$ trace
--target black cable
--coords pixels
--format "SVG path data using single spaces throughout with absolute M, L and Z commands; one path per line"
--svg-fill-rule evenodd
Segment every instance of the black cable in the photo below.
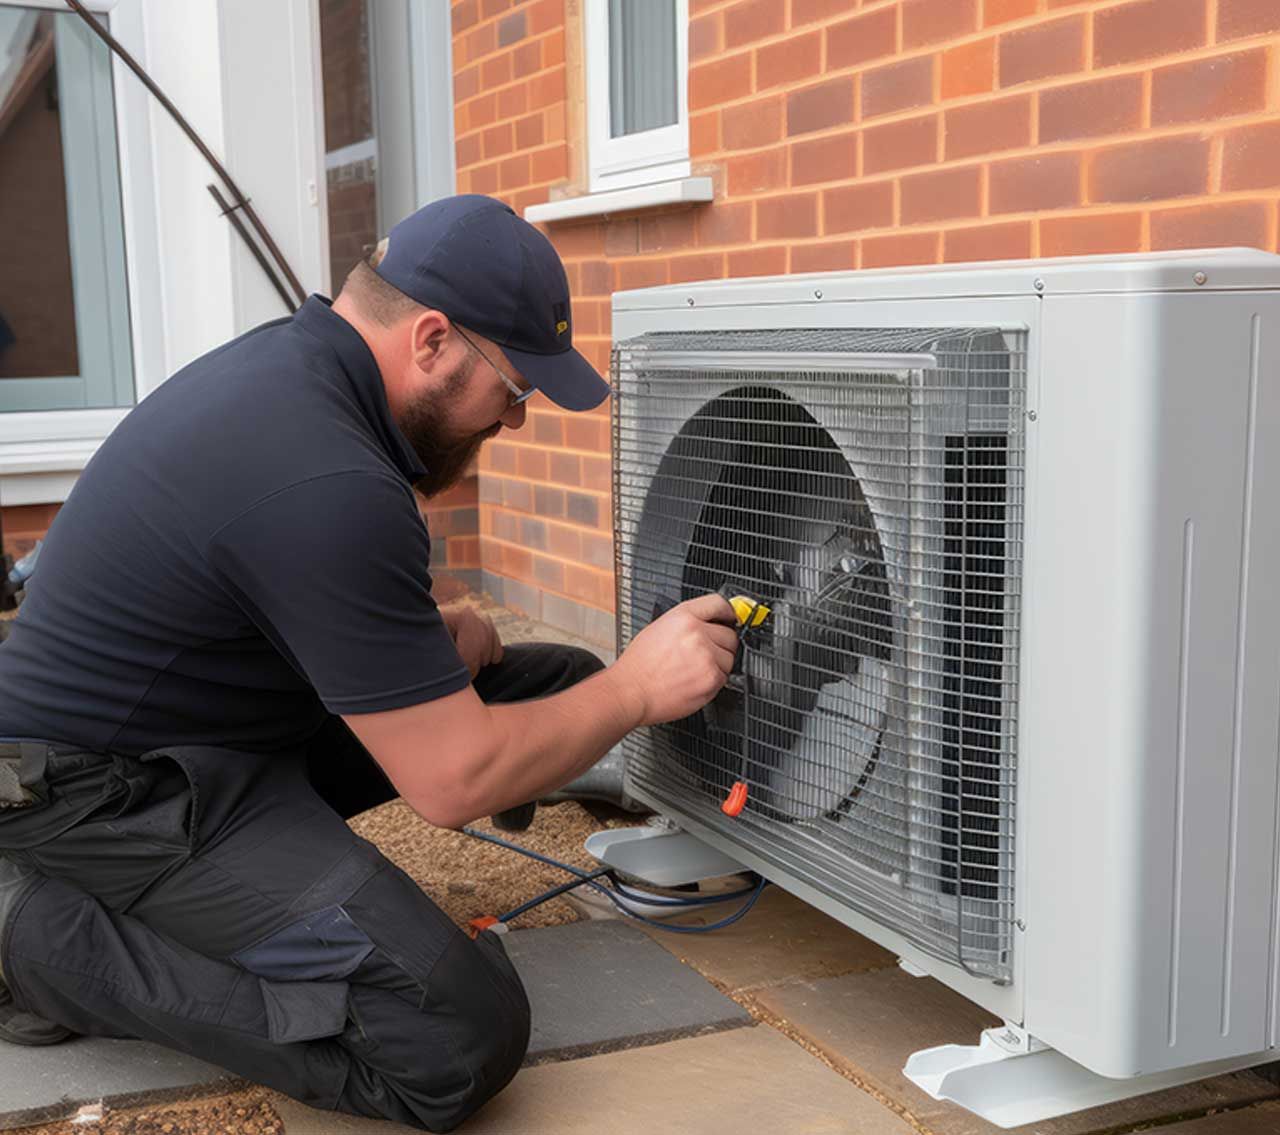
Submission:
M 296 302 L 288 294 L 274 270 L 240 225 L 233 225 L 250 246 L 259 262 L 292 314 L 308 295 L 260 218 L 229 173 L 167 96 L 121 44 L 92 16 L 79 0 L 66 0 L 67 4 L 89 27 L 133 72 L 159 102 L 222 180 L 231 196 L 234 208 L 242 210 L 256 233 L 286 278 L 296 297 Z M 224 206 L 224 215 L 230 215 Z
M 692 927 L 670 925 L 637 913 L 629 909 L 613 890 L 595 882 L 598 877 L 607 875 L 628 901 L 658 906 L 670 904 L 660 901 L 667 896 L 655 896 L 656 902 L 644 897 L 627 898 L 627 891 L 617 880 L 610 868 L 587 872 L 516 844 L 470 827 L 465 827 L 460 830 L 470 836 L 511 850 L 574 875 L 576 879 L 542 894 L 497 918 L 498 923 L 504 923 L 539 904 L 579 886 L 589 886 L 603 894 L 628 917 L 662 930 L 674 933 L 705 933 L 724 928 L 744 917 L 754 905 L 769 882 L 761 876 L 753 889 L 714 896 L 699 896 L 692 900 L 672 900 L 677 905 L 703 905 L 748 896 L 742 907 L 726 918 L 706 926 Z

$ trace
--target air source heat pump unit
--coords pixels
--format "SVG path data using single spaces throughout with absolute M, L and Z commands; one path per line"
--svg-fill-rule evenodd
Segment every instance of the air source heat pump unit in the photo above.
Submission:
M 1277 902 L 1280 586 L 1280 257 L 1245 249 L 706 282 L 616 294 L 613 305 L 619 646 L 675 602 L 726 586 L 758 598 L 772 613 L 748 638 L 740 673 L 706 710 L 686 720 L 637 732 L 626 743 L 626 790 L 708 845 L 809 901 L 1010 1023 L 979 1046 L 918 1052 L 908 1074 L 1006 1125 L 1276 1057 L 1280 1034 L 1280 906 Z M 747 799 L 735 816 L 723 806 L 740 781 Z

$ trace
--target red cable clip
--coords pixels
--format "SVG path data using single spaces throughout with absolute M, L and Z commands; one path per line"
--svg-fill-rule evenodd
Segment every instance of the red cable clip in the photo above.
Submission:
M 476 939 L 480 933 L 488 929 L 499 922 L 499 919 L 493 916 L 482 916 L 470 920 L 468 934 L 472 939 Z
M 728 816 L 737 817 L 743 809 L 747 801 L 748 789 L 746 782 L 740 780 L 735 782 L 729 794 L 721 806 L 721 811 Z

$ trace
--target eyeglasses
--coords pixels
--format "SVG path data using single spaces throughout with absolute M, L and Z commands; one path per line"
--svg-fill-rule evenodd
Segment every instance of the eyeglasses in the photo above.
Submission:
M 536 392 L 536 387 L 531 386 L 527 389 L 523 390 L 513 382 L 463 330 L 456 322 L 453 327 L 470 346 L 485 360 L 511 392 L 511 397 L 508 404 L 508 409 L 524 403 Z

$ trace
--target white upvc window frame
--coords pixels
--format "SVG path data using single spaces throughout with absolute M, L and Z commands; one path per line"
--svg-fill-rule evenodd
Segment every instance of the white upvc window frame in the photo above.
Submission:
M 598 193 L 690 177 L 687 92 L 688 84 L 688 0 L 675 0 L 677 71 L 677 123 L 668 126 L 615 138 L 610 134 L 610 69 L 608 0 L 585 0 L 583 10 L 589 192 Z
M 147 93 L 117 60 L 112 59 L 114 92 L 133 363 L 134 403 L 163 381 L 164 333 L 154 316 L 163 308 L 160 285 L 161 273 L 155 218 L 154 186 Z M 17 411 L 0 414 L 0 507 L 64 501 L 80 472 L 99 445 L 132 408 L 125 406 L 107 409 Z M 142 42 L 142 0 L 84 0 L 91 13 L 111 17 L 113 34 L 131 47 Z M 0 6 L 43 9 L 68 14 L 72 11 L 60 0 L 0 0 Z

